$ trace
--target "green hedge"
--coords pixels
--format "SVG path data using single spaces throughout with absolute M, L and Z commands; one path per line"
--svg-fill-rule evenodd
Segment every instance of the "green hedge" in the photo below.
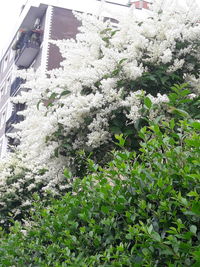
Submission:
M 114 158 L 104 170 L 88 159 L 88 170 L 92 173 L 82 179 L 76 179 L 72 192 L 67 194 L 60 200 L 52 200 L 52 204 L 48 208 L 44 208 L 38 198 L 36 212 L 32 219 L 31 226 L 23 227 L 17 222 L 9 234 L 3 234 L 0 243 L 0 266 L 148 266 L 200 266 L 200 260 L 200 167 L 200 124 L 197 120 L 187 119 L 171 119 L 160 122 L 152 121 L 149 127 L 144 127 L 140 132 L 141 143 L 140 154 L 122 149 L 125 142 L 122 135 L 116 137 L 122 150 L 114 152 Z

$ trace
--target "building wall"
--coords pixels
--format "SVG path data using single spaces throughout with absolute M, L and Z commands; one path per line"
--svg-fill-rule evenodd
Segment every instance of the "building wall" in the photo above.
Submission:
M 43 45 L 44 37 L 45 26 L 46 18 L 46 11 L 45 13 L 41 19 L 40 24 L 41 24 L 41 28 L 43 32 L 42 36 L 41 37 L 41 41 L 42 41 L 40 50 L 32 66 L 34 69 L 38 69 L 41 65 L 42 61 Z
M 76 18 L 71 10 L 57 7 L 53 7 L 51 26 L 50 39 L 54 40 L 58 40 L 74 38 L 78 32 L 78 28 L 80 25 L 80 23 Z M 49 48 L 48 66 L 48 70 L 55 69 L 53 68 L 57 68 L 60 66 L 60 62 L 63 60 L 59 51 L 58 47 L 55 45 L 50 43 Z
M 135 5 L 135 8 L 140 9 L 144 9 L 142 8 L 147 9 L 149 9 L 151 4 L 151 2 L 142 0 L 137 0 L 139 1 L 131 1 L 130 3 L 131 5 Z
M 12 112 L 12 105 L 10 101 L 10 87 L 12 83 L 14 78 L 13 75 L 13 69 L 15 69 L 14 62 L 14 54 L 12 48 L 12 44 L 11 44 L 2 58 L 0 64 L 0 156 L 6 153 L 7 145 L 7 140 L 5 134 L 5 130 L 6 122 L 9 118 Z
M 0 78 L 0 138 L 2 135 L 2 117 L 2 113 L 3 115 L 5 110 L 6 112 L 6 118 L 8 117 L 10 113 L 10 108 L 9 111 L 6 107 L 10 97 L 10 87 L 12 83 L 13 79 L 13 75 L 12 74 L 15 67 L 13 63 L 14 61 L 14 54 L 10 46 L 7 51 L 4 57 L 3 57 L 1 61 Z
M 10 46 L 2 59 L 0 63 L 0 84 L 1 84 L 9 70 L 13 65 L 14 59 L 14 55 L 13 51 Z

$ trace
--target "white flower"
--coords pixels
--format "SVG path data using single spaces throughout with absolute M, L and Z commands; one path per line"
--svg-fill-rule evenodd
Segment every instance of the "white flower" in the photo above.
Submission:
M 162 63 L 167 64 L 165 63 L 169 63 L 172 59 L 172 52 L 169 48 L 164 51 L 162 56 L 161 57 Z
M 92 147 L 94 148 L 98 147 L 103 144 L 107 142 L 110 136 L 110 133 L 103 130 L 99 129 L 99 131 L 93 131 L 92 133 L 88 134 L 88 140 L 87 145 Z
M 182 68 L 182 67 L 185 62 L 185 60 L 183 59 L 177 60 L 179 59 L 175 59 L 173 65 L 168 68 L 167 72 L 170 73 L 174 72 L 179 69 Z
M 157 104 L 168 103 L 169 101 L 169 99 L 167 95 L 166 94 L 162 95 L 159 93 L 158 92 L 157 97 L 155 97 L 149 94 L 147 95 L 150 99 L 153 104 Z

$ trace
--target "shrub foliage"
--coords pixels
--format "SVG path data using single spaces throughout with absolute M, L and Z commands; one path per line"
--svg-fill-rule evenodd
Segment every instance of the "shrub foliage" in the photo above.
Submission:
M 71 39 L 56 42 L 64 58 L 60 68 L 44 73 L 32 70 L 19 72 L 26 83 L 22 85 L 31 89 L 13 98 L 13 102 L 26 103 L 26 110 L 20 112 L 26 119 L 15 125 L 16 131 L 10 135 L 14 138 L 20 138 L 20 144 L 14 153 L 10 153 L 4 161 L 0 161 L 0 224 L 5 227 L 9 227 L 11 219 L 23 220 L 33 206 L 33 200 L 32 195 L 36 192 L 45 200 L 50 191 L 55 196 L 60 196 L 62 192 L 70 191 L 70 184 L 66 184 L 63 170 L 69 167 L 74 177 L 84 177 L 87 173 L 85 162 L 85 155 L 91 158 L 102 167 L 111 159 L 110 151 L 116 148 L 114 138 L 115 134 L 123 134 L 126 139 L 125 145 L 128 150 L 139 150 L 139 140 L 138 131 L 152 120 L 170 119 L 174 116 L 179 117 L 183 116 L 199 119 L 199 106 L 200 82 L 200 59 L 199 55 L 200 17 L 194 4 L 182 11 L 179 5 L 173 6 L 167 5 L 162 0 L 155 0 L 151 11 L 146 15 L 137 17 L 137 11 L 127 9 L 127 16 L 113 15 L 119 21 L 115 26 L 107 19 L 102 16 L 93 16 L 79 13 L 75 15 L 83 22 L 75 41 Z M 187 88 L 178 93 L 177 85 L 173 87 L 174 93 L 170 95 L 171 106 L 167 105 L 168 99 L 167 95 L 174 84 L 181 84 L 187 82 L 194 100 L 187 98 L 189 94 Z
M 168 110 L 174 112 L 173 119 L 166 116 L 161 119 L 157 118 L 149 122 L 149 126 L 145 126 L 138 132 L 141 139 L 139 153 L 125 149 L 126 139 L 121 135 L 116 135 L 117 143 L 121 150 L 113 152 L 113 159 L 104 169 L 88 158 L 88 175 L 81 179 L 77 178 L 73 183 L 72 192 L 68 192 L 62 199 L 58 200 L 53 199 L 51 204 L 46 208 L 41 204 L 40 199 L 36 199 L 36 211 L 29 226 L 22 226 L 17 222 L 8 236 L 4 234 L 1 240 L 0 261 L 2 266 L 116 266 L 200 266 L 200 248 L 199 244 L 200 238 L 200 188 L 199 184 L 200 174 L 199 168 L 200 162 L 200 124 L 197 120 L 193 120 L 186 111 L 173 107 L 171 103 L 177 100 L 177 96 L 182 94 L 171 93 L 172 102 L 168 103 Z M 70 179 L 70 174 L 65 171 L 65 175 Z M 178 102 L 183 105 L 183 99 Z
M 82 14 L 76 14 L 83 21 L 76 39 L 57 42 L 64 59 L 60 68 L 44 74 L 32 71 L 19 73 L 26 81 L 25 87 L 32 89 L 13 99 L 14 102 L 26 103 L 27 109 L 20 113 L 25 116 L 25 120 L 14 126 L 17 130 L 12 136 L 19 138 L 21 142 L 18 148 L 5 159 L 0 162 L 0 224 L 2 228 L 0 243 L 0 266 L 172 266 L 200 266 L 200 205 L 199 201 L 200 155 L 200 114 L 200 74 L 199 39 L 200 31 L 199 16 L 194 7 L 184 11 L 162 7 L 160 0 L 155 0 L 151 13 L 146 17 L 138 18 L 130 12 L 126 18 L 118 17 L 119 22 L 114 28 L 110 21 L 103 18 Z

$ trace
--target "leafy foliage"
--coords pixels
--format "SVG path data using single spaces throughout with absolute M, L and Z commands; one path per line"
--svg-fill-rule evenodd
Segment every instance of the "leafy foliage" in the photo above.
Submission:
M 22 73 L 27 81 L 26 86 L 32 90 L 19 96 L 13 101 L 26 103 L 27 109 L 22 112 L 26 120 L 16 125 L 21 134 L 21 143 L 16 154 L 12 152 L 5 166 L 0 166 L 0 222 L 3 228 L 0 241 L 0 266 L 178 266 L 200 266 L 200 242 L 199 177 L 200 128 L 199 117 L 200 112 L 199 86 L 200 74 L 199 53 L 199 17 L 188 11 L 182 13 L 176 10 L 161 10 L 160 1 L 155 1 L 154 11 L 151 16 L 138 21 L 130 14 L 114 28 L 110 22 L 101 18 L 77 14 L 84 20 L 76 39 L 58 42 L 64 60 L 60 69 L 54 70 L 44 75 L 38 72 Z M 14 160 L 18 152 L 21 159 Z
M 87 159 L 90 158 L 97 164 L 102 167 L 106 165 L 113 157 L 113 154 L 109 152 L 114 148 L 119 149 L 125 148 L 130 152 L 134 150 L 137 154 L 140 153 L 140 148 L 141 134 L 140 130 L 143 126 L 150 127 L 153 121 L 155 125 L 160 124 L 161 133 L 167 129 L 169 135 L 171 124 L 174 128 L 173 131 L 172 138 L 179 138 L 177 122 L 181 119 L 187 119 L 188 121 L 199 118 L 200 102 L 198 97 L 191 99 L 190 96 L 190 91 L 187 87 L 187 83 L 180 85 L 174 85 L 169 96 L 169 102 L 163 105 L 154 103 L 152 103 L 150 96 L 141 95 L 141 101 L 143 102 L 142 111 L 143 117 L 142 115 L 134 125 L 132 124 L 126 125 L 126 121 L 122 113 L 116 114 L 115 120 L 112 120 L 114 130 L 118 129 L 114 134 L 119 136 L 123 135 L 125 139 L 123 143 L 116 144 L 115 139 L 110 146 L 102 146 L 98 148 L 91 153 L 82 150 L 77 153 L 72 154 L 74 159 L 70 165 L 72 174 L 76 173 L 79 178 L 82 178 L 90 172 L 87 167 Z M 57 193 L 53 192 L 49 189 L 44 190 L 48 184 L 48 180 L 42 178 L 47 171 L 45 168 L 39 168 L 35 171 L 21 167 L 16 167 L 13 162 L 13 166 L 9 166 L 10 170 L 10 176 L 5 180 L 5 184 L 2 183 L 0 189 L 0 224 L 7 232 L 14 221 L 18 221 L 29 220 L 31 210 L 33 209 L 34 197 L 35 192 L 40 196 L 40 201 L 42 201 L 44 206 L 48 205 L 49 199 L 52 195 L 58 198 L 70 190 L 71 193 L 72 179 L 67 181 L 67 184 L 65 179 L 59 180 L 59 185 L 55 184 L 54 187 Z M 56 138 L 63 138 L 61 132 L 58 132 Z M 63 177 L 69 177 L 65 173 Z M 195 126 L 198 121 L 193 123 Z M 111 132 L 113 130 L 112 126 L 110 130 Z M 56 153 L 61 153 L 61 150 Z M 152 112 L 153 114 L 151 119 Z
M 187 117 L 183 118 L 183 112 L 175 113 L 174 118 L 151 121 L 148 127 L 144 127 L 140 130 L 141 146 L 139 155 L 133 151 L 128 151 L 123 148 L 126 141 L 122 135 L 115 135 L 122 150 L 113 152 L 114 159 L 104 169 L 88 158 L 88 170 L 91 174 L 86 176 L 82 179 L 76 179 L 71 193 L 67 193 L 61 200 L 52 200 L 52 204 L 45 209 L 38 198 L 32 224 L 26 227 L 16 223 L 9 235 L 3 234 L 0 245 L 0 265 L 5 266 L 100 266 L 199 266 L 200 262 L 200 189 L 199 185 L 200 173 L 199 169 L 200 161 L 200 122 Z M 65 170 L 67 176 L 70 174 Z

